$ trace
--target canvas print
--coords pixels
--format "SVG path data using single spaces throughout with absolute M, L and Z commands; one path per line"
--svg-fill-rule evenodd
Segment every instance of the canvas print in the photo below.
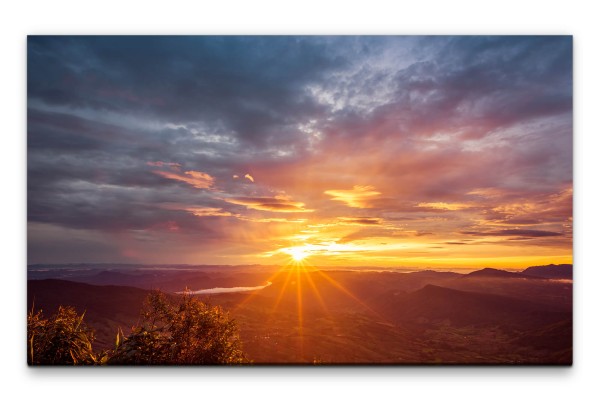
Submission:
M 570 365 L 572 361 L 572 221 L 573 175 L 572 36 L 29 36 L 27 40 L 27 359 L 29 365 L 385 365 Z

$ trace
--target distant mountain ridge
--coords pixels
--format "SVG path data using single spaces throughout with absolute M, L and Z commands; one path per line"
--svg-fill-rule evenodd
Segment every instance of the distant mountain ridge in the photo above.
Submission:
M 519 272 L 510 271 L 488 267 L 478 270 L 476 270 L 464 275 L 463 278 L 504 278 L 508 279 L 512 278 L 539 279 L 573 279 L 573 268 L 572 264 L 549 264 L 551 265 L 531 266 Z
M 515 272 L 510 272 L 505 270 L 490 268 L 486 268 L 474 271 L 465 275 L 464 278 L 476 277 L 479 278 L 516 278 L 535 279 L 539 279 L 540 277 L 529 275 L 523 273 Z
M 422 289 L 396 298 L 387 307 L 387 313 L 398 321 L 407 323 L 422 320 L 429 321 L 440 321 L 448 319 L 458 326 L 489 324 L 502 325 L 522 325 L 526 326 L 552 323 L 569 317 L 567 313 L 555 311 L 553 307 L 545 304 L 500 295 L 458 290 L 432 285 L 426 285 Z
M 560 279 L 573 279 L 573 264 L 560 264 L 558 265 L 552 264 L 548 265 L 538 266 L 531 266 L 521 272 L 527 275 L 545 278 Z

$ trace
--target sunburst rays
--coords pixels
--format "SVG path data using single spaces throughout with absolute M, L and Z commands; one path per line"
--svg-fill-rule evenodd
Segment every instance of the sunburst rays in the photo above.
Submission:
M 339 281 L 326 272 L 316 267 L 308 265 L 306 258 L 296 258 L 291 255 L 289 261 L 274 272 L 267 280 L 273 283 L 270 291 L 275 290 L 276 294 L 271 293 L 272 303 L 265 306 L 266 317 L 262 325 L 265 331 L 269 332 L 277 327 L 281 327 L 282 319 L 292 318 L 285 325 L 297 336 L 296 349 L 298 360 L 309 360 L 312 355 L 305 355 L 305 336 L 311 333 L 306 331 L 308 327 L 312 327 L 309 321 L 319 314 L 316 310 L 320 310 L 326 321 L 331 322 L 331 328 L 337 336 L 343 334 L 336 322 L 340 319 L 332 313 L 335 308 L 331 303 L 337 297 L 342 297 L 358 306 L 362 310 L 387 322 L 385 318 Z M 265 292 L 256 291 L 249 294 L 235 306 L 234 312 L 247 305 L 260 294 Z

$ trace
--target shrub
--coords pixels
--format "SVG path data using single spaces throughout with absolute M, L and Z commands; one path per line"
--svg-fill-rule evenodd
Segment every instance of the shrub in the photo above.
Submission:
M 59 306 L 58 311 L 49 319 L 44 318 L 41 310 L 36 312 L 32 309 L 28 315 L 28 325 L 27 329 L 28 337 L 28 365 L 83 365 L 98 364 L 105 361 L 105 355 L 96 355 L 91 348 L 94 340 L 94 331 L 83 322 L 84 314 L 78 315 L 74 308 Z
M 219 306 L 211 306 L 200 301 L 187 292 L 181 297 L 168 297 L 162 292 L 154 292 L 149 295 L 141 315 L 141 323 L 132 328 L 131 334 L 125 337 L 120 330 L 117 336 L 114 352 L 108 361 L 109 364 L 188 365 L 241 364 L 249 362 L 242 353 L 236 325 Z

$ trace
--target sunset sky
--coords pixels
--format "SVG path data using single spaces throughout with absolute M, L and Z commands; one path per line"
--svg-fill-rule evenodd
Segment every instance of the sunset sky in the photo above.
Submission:
M 568 36 L 524 37 L 320 37 L 72 37 L 28 37 L 28 185 L 28 263 L 64 263 L 95 262 L 217 264 L 283 264 L 295 259 L 314 266 L 381 266 L 449 268 L 497 267 L 512 268 L 572 261 L 572 38 Z

